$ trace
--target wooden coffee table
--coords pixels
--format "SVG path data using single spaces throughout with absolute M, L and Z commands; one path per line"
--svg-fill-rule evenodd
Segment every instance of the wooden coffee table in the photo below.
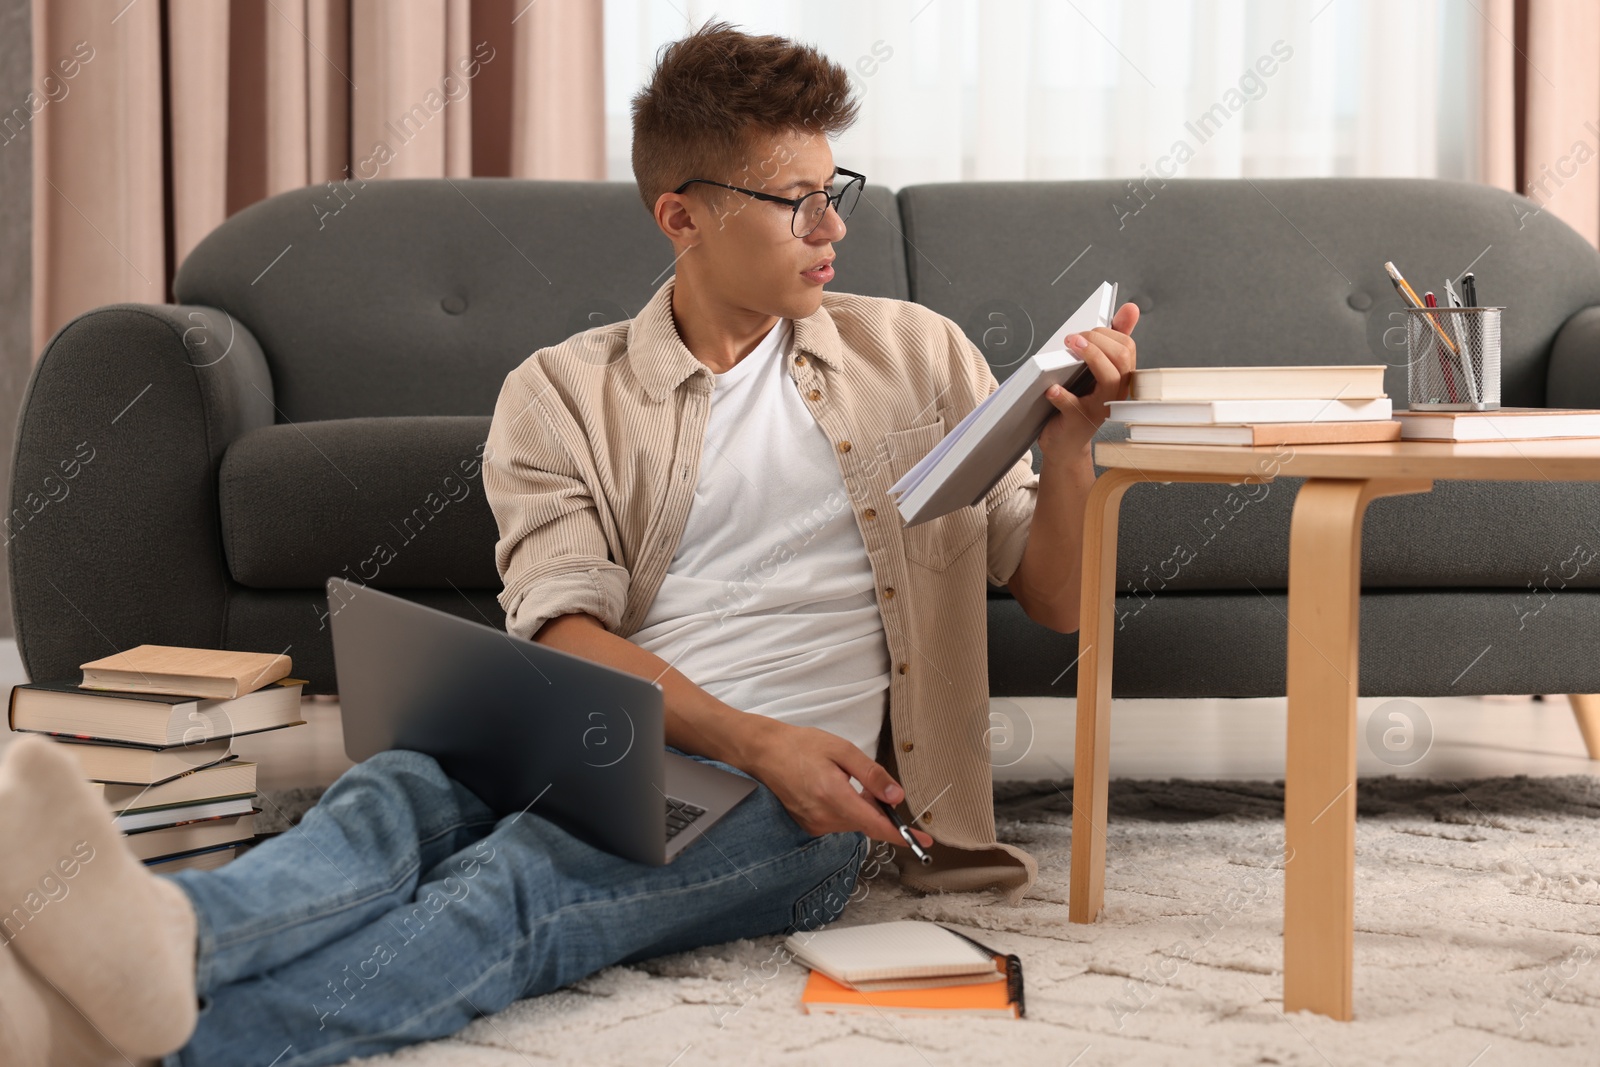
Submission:
M 1092 923 L 1103 908 L 1117 537 L 1120 502 L 1128 487 L 1141 482 L 1260 483 L 1281 475 L 1305 477 L 1293 508 L 1290 528 L 1287 669 L 1287 747 L 1285 817 L 1284 1011 L 1307 1009 L 1341 1020 L 1351 1019 L 1355 833 L 1356 715 L 1362 518 L 1369 502 L 1377 497 L 1429 492 L 1434 480 L 1600 481 L 1600 438 L 1463 444 L 1414 442 L 1244 448 L 1103 442 L 1095 447 L 1095 461 L 1107 469 L 1093 487 L 1085 510 L 1069 914 L 1072 922 Z

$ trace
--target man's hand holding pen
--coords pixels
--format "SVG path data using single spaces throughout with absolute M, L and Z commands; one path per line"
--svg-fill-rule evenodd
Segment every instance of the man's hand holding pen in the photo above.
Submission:
M 771 789 L 797 824 L 809 834 L 858 831 L 876 840 L 897 844 L 909 843 L 880 804 L 892 807 L 904 798 L 904 791 L 883 766 L 868 758 L 856 745 L 823 729 L 796 726 L 770 718 L 758 722 L 752 752 L 740 765 Z M 925 832 L 911 828 L 912 839 L 921 847 L 931 846 L 934 840 Z M 863 786 L 860 793 L 850 784 L 852 778 Z

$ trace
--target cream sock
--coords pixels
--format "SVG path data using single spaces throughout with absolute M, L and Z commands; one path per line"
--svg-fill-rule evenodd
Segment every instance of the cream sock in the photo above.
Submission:
M 50 1046 L 50 1028 L 46 1015 L 47 1007 L 35 984 L 25 975 L 19 955 L 7 945 L 0 945 L 0 1048 L 6 1049 L 8 1061 L 18 1067 L 48 1067 Z
M 150 873 L 128 848 L 115 829 L 102 800 L 83 782 L 79 765 L 56 744 L 36 735 L 13 738 L 0 761 L 0 914 L 0 935 L 49 988 L 76 1007 L 109 1044 L 131 1059 L 161 1056 L 184 1045 L 198 1018 L 195 983 L 196 917 L 185 893 L 174 883 Z
M 115 1050 L 83 1015 L 55 991 L 8 946 L 0 948 L 0 1048 L 5 1049 L 6 1063 L 12 1067 L 124 1067 L 131 1061 L 139 1067 L 156 1064 L 155 1059 L 131 1059 Z

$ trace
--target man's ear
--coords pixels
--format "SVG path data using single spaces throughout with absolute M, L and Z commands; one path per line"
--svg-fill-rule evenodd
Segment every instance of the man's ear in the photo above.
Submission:
M 687 202 L 680 194 L 662 193 L 656 202 L 654 216 L 659 229 L 676 245 L 682 244 L 693 245 L 700 241 L 700 231 Z

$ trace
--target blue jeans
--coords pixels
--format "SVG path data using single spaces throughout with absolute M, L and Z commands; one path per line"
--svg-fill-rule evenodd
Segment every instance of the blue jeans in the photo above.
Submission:
M 310 1067 L 383 1052 L 456 1032 L 477 1016 L 498 1012 L 514 1001 L 560 988 L 602 968 L 735 939 L 812 929 L 838 918 L 853 890 L 870 841 L 860 832 L 810 836 L 763 784 L 666 866 L 639 865 L 586 844 L 532 810 L 500 819 L 422 753 L 386 751 L 345 772 L 296 827 L 217 869 L 169 875 L 192 898 L 198 918 L 198 1024 L 190 1042 L 164 1064 Z

